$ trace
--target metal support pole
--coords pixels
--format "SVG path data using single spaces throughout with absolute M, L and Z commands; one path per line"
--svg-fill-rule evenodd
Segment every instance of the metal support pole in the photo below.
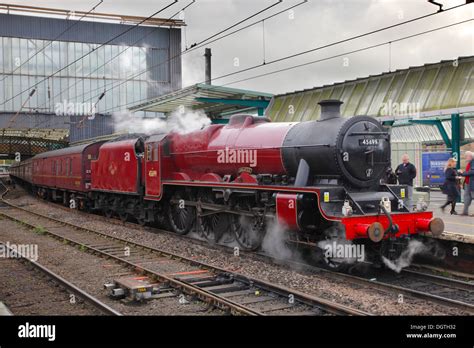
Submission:
M 460 115 L 458 114 L 452 114 L 451 117 L 451 126 L 452 130 L 451 139 L 451 146 L 452 156 L 457 162 L 457 169 L 460 169 L 460 162 L 461 158 L 460 154 L 461 132 L 461 125 L 460 120 L 461 122 Z
M 460 167 L 460 163 L 461 159 L 460 153 L 461 131 L 460 117 L 459 114 L 452 114 L 451 117 L 451 131 L 452 129 L 451 139 L 452 149 L 451 147 L 452 157 L 457 160 L 456 161 L 456 167 L 459 171 Z M 461 198 L 462 194 L 458 197 L 457 202 L 461 202 Z

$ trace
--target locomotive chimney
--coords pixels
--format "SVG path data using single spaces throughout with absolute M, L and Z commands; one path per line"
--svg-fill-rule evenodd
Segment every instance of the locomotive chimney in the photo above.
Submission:
M 205 59 L 205 76 L 206 84 L 211 85 L 211 56 L 212 56 L 210 48 L 205 48 L 205 55 L 204 53 Z
M 327 100 L 323 100 L 318 103 L 321 107 L 321 115 L 319 121 L 322 121 L 334 118 L 341 117 L 340 111 L 340 107 L 343 102 L 339 100 L 331 99 Z

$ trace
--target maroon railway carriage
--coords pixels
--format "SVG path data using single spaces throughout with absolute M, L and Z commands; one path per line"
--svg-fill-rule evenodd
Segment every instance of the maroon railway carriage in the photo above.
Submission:
M 218 242 L 226 234 L 231 235 L 244 249 L 253 250 L 259 248 L 269 227 L 276 222 L 286 230 L 290 240 L 313 245 L 329 240 L 351 240 L 355 243 L 365 244 L 378 253 L 393 258 L 404 249 L 409 238 L 425 232 L 441 234 L 445 224 L 427 211 L 413 211 L 405 206 L 406 186 L 383 184 L 383 178 L 390 163 L 390 134 L 375 118 L 365 116 L 341 117 L 339 111 L 341 101 L 322 101 L 321 118 L 317 121 L 289 123 L 272 123 L 267 118 L 244 115 L 232 116 L 228 125 L 212 125 L 188 134 L 171 133 L 148 136 L 127 136 L 105 143 L 99 143 L 46 153 L 33 158 L 33 179 L 33 185 L 43 196 L 51 194 L 57 201 L 57 191 L 73 193 L 82 191 L 80 207 L 104 212 L 107 216 L 118 215 L 122 220 L 135 219 L 141 224 L 152 223 L 165 226 L 182 235 L 194 229 L 211 242 Z
M 22 182 L 27 185 L 31 185 L 33 181 L 32 174 L 32 159 L 28 159 L 14 164 L 10 167 L 9 172 L 11 177 L 15 177 Z
M 14 166 L 14 170 L 12 176 L 26 181 L 25 177 L 16 175 L 17 167 L 21 167 L 24 162 L 27 166 L 27 172 L 31 173 L 30 180 L 34 192 L 43 198 L 59 201 L 66 205 L 70 205 L 70 197 L 78 199 L 78 203 L 80 207 L 84 207 L 87 192 L 89 192 L 91 187 L 91 161 L 97 157 L 99 148 L 105 142 L 101 142 L 77 146 L 47 152 L 34 156 L 33 158 Z

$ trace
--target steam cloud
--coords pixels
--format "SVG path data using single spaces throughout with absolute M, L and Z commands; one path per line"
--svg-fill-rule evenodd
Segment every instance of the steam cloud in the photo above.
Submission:
M 266 233 L 262 243 L 262 250 L 270 255 L 277 257 L 282 260 L 288 260 L 293 257 L 293 253 L 285 242 L 288 236 L 284 226 L 280 225 L 277 221 L 273 221 L 268 223 Z
M 200 129 L 211 124 L 211 120 L 201 111 L 192 111 L 184 109 L 173 112 L 167 119 L 155 117 L 152 118 L 138 117 L 128 112 L 117 112 L 112 115 L 116 131 L 120 132 L 123 131 L 131 133 L 139 133 L 152 134 L 166 132 L 175 132 L 181 134 L 189 133 Z
M 389 260 L 385 257 L 382 257 L 384 264 L 389 268 L 398 273 L 404 268 L 410 266 L 412 262 L 415 255 L 428 252 L 430 248 L 425 245 L 421 242 L 417 240 L 411 240 L 408 244 L 407 248 L 403 251 L 398 259 L 394 261 Z

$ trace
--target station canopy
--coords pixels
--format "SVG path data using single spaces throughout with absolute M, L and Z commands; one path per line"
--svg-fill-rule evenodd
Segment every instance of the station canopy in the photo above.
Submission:
M 469 56 L 447 61 L 419 66 L 323 86 L 279 95 L 275 95 L 267 109 L 265 115 L 274 121 L 285 122 L 294 122 L 316 120 L 320 117 L 320 109 L 318 102 L 325 99 L 337 99 L 345 102 L 341 107 L 342 116 L 365 115 L 397 120 L 394 127 L 392 137 L 392 141 L 431 142 L 435 143 L 442 142 L 442 137 L 436 128 L 428 125 L 412 125 L 397 121 L 415 118 L 444 118 L 443 125 L 449 135 L 451 131 L 448 114 L 458 113 L 467 118 L 474 116 L 474 56 Z M 466 138 L 474 139 L 472 121 L 466 119 Z M 396 107 L 396 114 L 390 114 Z M 396 131 L 397 126 L 401 127 Z
M 182 106 L 191 110 L 201 110 L 212 118 L 228 115 L 238 112 L 247 112 L 254 111 L 261 105 L 267 106 L 273 95 L 268 93 L 210 85 L 206 84 L 197 84 L 151 99 L 130 109 L 131 112 L 142 111 L 169 113 L 177 110 Z
M 422 143 L 428 145 L 436 145 L 443 144 L 444 140 L 441 134 L 436 127 L 422 124 L 412 124 L 408 122 L 401 122 L 395 124 L 391 131 L 391 141 L 399 143 Z M 466 115 L 464 122 L 464 139 L 463 144 L 474 141 L 474 113 Z M 442 126 L 450 139 L 451 133 L 451 125 L 450 116 L 436 118 L 441 120 Z

